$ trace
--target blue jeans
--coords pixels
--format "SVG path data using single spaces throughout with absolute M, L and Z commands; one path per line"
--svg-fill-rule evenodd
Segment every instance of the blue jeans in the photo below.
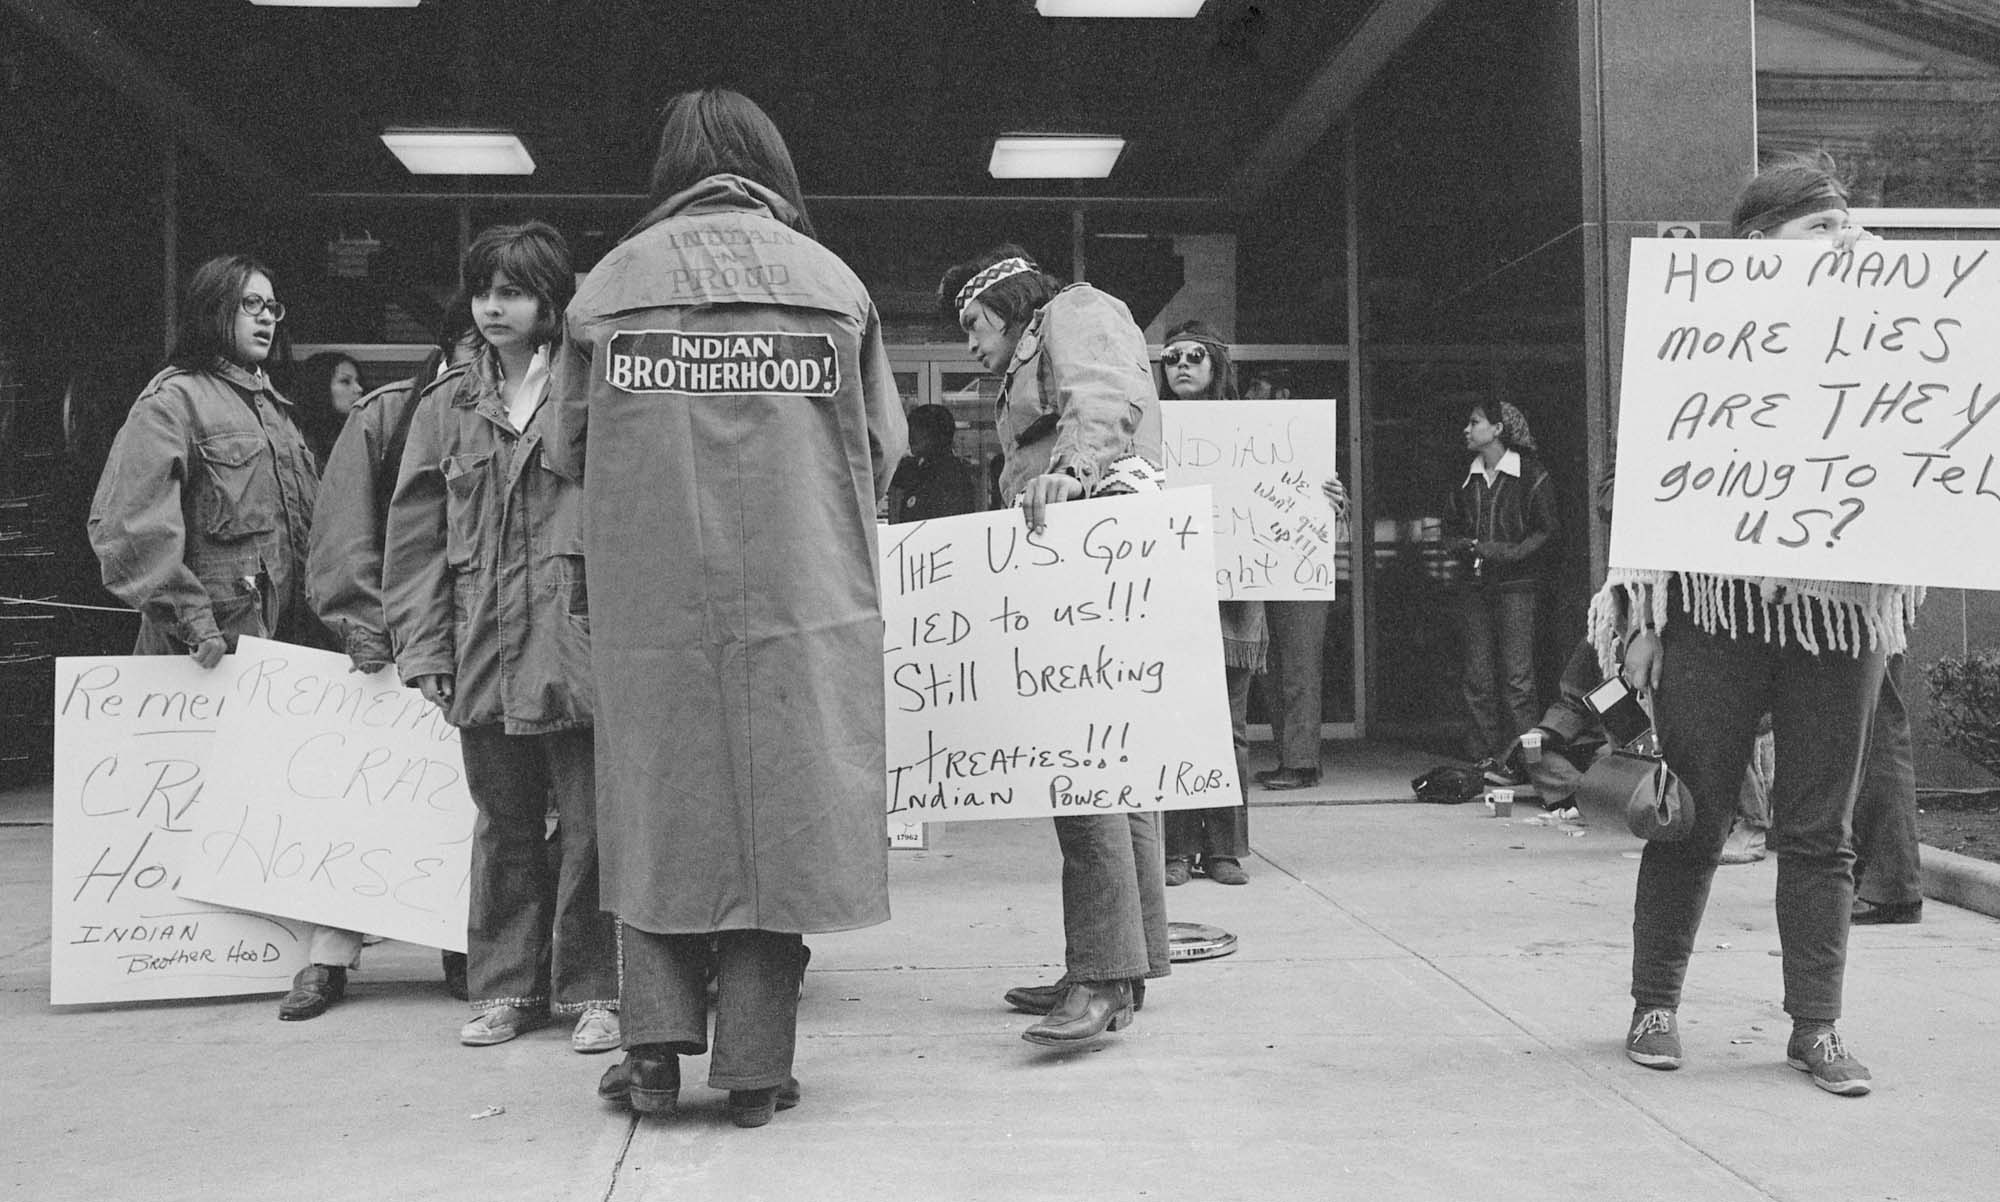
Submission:
M 1695 811 L 1693 828 L 1682 842 L 1648 842 L 1640 860 L 1634 906 L 1632 996 L 1637 1006 L 1675 1008 L 1724 842 L 1738 808 L 1740 788 L 1762 714 L 1771 713 L 1777 758 L 1768 846 L 1777 859 L 1776 909 L 1785 989 L 1784 1008 L 1795 1020 L 1834 1021 L 1839 1018 L 1853 887 L 1848 827 L 1884 671 L 1882 651 L 1808 653 L 1795 642 L 1785 645 L 1705 633 L 1680 612 L 1662 631 L 1662 680 L 1655 697 L 1655 717 L 1666 760 L 1690 791 Z
M 1282 768 L 1317 770 L 1320 766 L 1324 644 L 1331 603 L 1324 601 L 1266 601 L 1264 610 L 1269 631 L 1268 664 L 1262 690 Z
M 618 994 L 614 924 L 599 908 L 592 731 L 587 729 L 532 735 L 508 735 L 496 724 L 461 728 L 461 747 L 469 791 L 478 811 L 473 837 L 468 932 L 468 988 L 474 1009 L 484 1011 L 506 1004 L 533 1011 L 549 1008 L 552 990 L 557 1013 L 576 1013 L 595 1005 L 616 1010 Z M 551 865 L 546 842 L 546 819 L 552 796 L 560 827 L 560 866 Z
M 1503 761 L 1517 736 L 1535 725 L 1540 713 L 1534 669 L 1535 629 L 1537 598 L 1533 591 L 1504 591 L 1475 586 L 1466 589 L 1461 599 L 1461 621 L 1464 643 L 1463 691 L 1477 745 L 1472 758 L 1490 757 Z
M 1170 970 L 1165 898 L 1164 862 L 1157 814 L 1150 813 L 1062 816 L 1053 819 L 1063 860 L 1062 891 L 1067 980 L 1094 982 L 1165 976 Z
M 1898 653 L 1889 660 L 1870 737 L 1866 765 L 1854 809 L 1852 830 L 1856 861 L 1854 871 L 1858 895 L 1869 902 L 1892 905 L 1914 903 L 1922 899 L 1911 728 L 1903 697 L 1904 656 Z
M 1222 858 L 1239 860 L 1249 852 L 1247 828 L 1249 771 L 1247 725 L 1247 705 L 1252 669 L 1225 665 L 1225 677 L 1242 805 L 1162 812 L 1166 855 L 1170 859 Z
M 707 1083 L 717 1089 L 748 1090 L 782 1085 L 793 1075 L 799 989 L 803 971 L 803 940 L 799 934 L 750 929 L 690 934 L 657 934 L 626 925 L 621 928 L 621 1035 L 626 1049 L 659 1044 L 680 1055 L 698 1055 L 709 1050 L 707 980 L 711 962 L 715 964 L 717 987 L 714 1042 Z

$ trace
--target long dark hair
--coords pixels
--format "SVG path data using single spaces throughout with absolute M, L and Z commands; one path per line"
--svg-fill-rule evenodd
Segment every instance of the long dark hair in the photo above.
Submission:
M 286 396 L 293 402 L 295 419 L 318 463 L 323 467 L 346 417 L 334 409 L 331 399 L 331 383 L 338 368 L 342 363 L 353 364 L 359 375 L 360 363 L 345 352 L 329 350 L 315 354 L 294 368 L 287 383 Z
M 809 236 L 816 236 L 805 206 L 797 173 L 783 137 L 768 115 L 753 101 L 738 92 L 720 88 L 707 88 L 678 94 L 663 106 L 661 134 L 649 184 L 650 202 L 655 205 L 711 176 L 730 173 L 752 181 L 779 195 L 795 211 L 797 227 Z
M 956 298 L 967 282 L 986 268 L 1011 258 L 1019 258 L 1029 263 L 1033 270 L 1011 275 L 994 282 L 975 298 L 999 319 L 1010 333 L 1018 334 L 1037 310 L 1048 303 L 1063 287 L 1062 282 L 1042 269 L 1025 250 L 1011 242 L 993 247 L 975 258 L 954 265 L 945 272 L 939 284 L 938 299 L 941 313 L 955 326 L 959 324 L 959 308 Z
M 468 246 L 461 268 L 461 289 L 455 305 L 468 321 L 473 298 L 486 290 L 497 272 L 538 299 L 536 341 L 553 345 L 560 344 L 565 312 L 575 292 L 575 276 L 567 242 L 555 228 L 538 220 L 521 224 L 494 226 L 481 231 Z M 484 337 L 473 322 L 474 337 L 484 344 Z
M 1237 399 L 1240 395 L 1237 384 L 1235 367 L 1227 345 L 1207 323 L 1196 319 L 1181 322 L 1167 332 L 1162 341 L 1163 350 L 1174 343 L 1191 341 L 1199 344 L 1208 352 L 1213 368 L 1210 383 L 1199 399 Z M 1163 364 L 1160 394 L 1163 399 L 1177 399 L 1166 381 L 1167 372 Z
M 223 254 L 203 262 L 191 275 L 180 309 L 175 339 L 168 357 L 169 364 L 191 371 L 208 370 L 218 358 L 239 362 L 235 340 L 235 321 L 250 277 L 260 273 L 270 280 L 274 293 L 278 287 L 275 274 L 259 260 L 243 254 Z M 278 358 L 278 344 L 274 339 L 273 358 Z

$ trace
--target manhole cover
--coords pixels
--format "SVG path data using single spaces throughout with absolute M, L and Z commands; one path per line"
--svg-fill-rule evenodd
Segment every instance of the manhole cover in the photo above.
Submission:
M 1171 962 L 1186 962 L 1220 957 L 1233 953 L 1237 948 L 1238 939 L 1234 934 L 1220 928 L 1205 924 L 1181 922 L 1169 922 L 1169 958 Z

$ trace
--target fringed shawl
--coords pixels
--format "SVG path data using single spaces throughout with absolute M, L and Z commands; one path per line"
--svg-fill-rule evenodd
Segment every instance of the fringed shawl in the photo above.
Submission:
M 1774 578 L 1753 578 L 1705 573 L 1613 568 L 1589 607 L 1588 630 L 1601 667 L 1608 676 L 1615 668 L 1623 639 L 1644 617 L 1647 625 L 1664 630 L 1669 620 L 1669 581 L 1676 583 L 1683 606 L 1697 627 L 1710 634 L 1759 637 L 1782 646 L 1795 642 L 1811 653 L 1839 650 L 1858 655 L 1864 649 L 1883 649 L 1892 654 L 1907 650 L 1907 630 L 1926 594 L 1921 586 Z
M 1268 644 L 1264 603 L 1260 601 L 1218 601 L 1220 621 L 1226 667 L 1249 668 L 1254 672 L 1261 673 L 1265 670 Z

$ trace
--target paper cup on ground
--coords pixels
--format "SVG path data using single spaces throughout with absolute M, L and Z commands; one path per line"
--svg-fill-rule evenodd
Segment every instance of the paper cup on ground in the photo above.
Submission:
M 1494 788 L 1488 792 L 1488 799 L 1493 811 L 1493 816 L 1497 818 L 1510 818 L 1514 799 L 1514 790 L 1510 788 Z

